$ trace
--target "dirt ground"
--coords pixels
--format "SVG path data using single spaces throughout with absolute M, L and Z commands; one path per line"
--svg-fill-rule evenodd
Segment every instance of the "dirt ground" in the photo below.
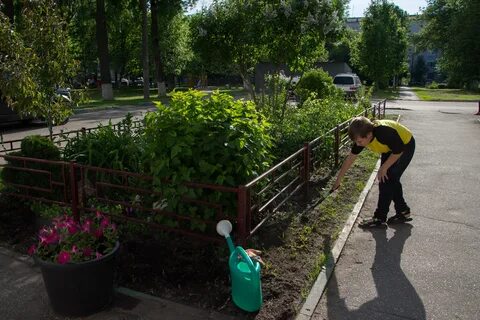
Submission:
M 262 257 L 266 264 L 262 269 L 262 288 L 264 303 L 259 313 L 249 313 L 241 311 L 231 302 L 228 263 L 228 250 L 226 245 L 206 245 L 185 240 L 181 238 L 159 236 L 123 241 L 118 259 L 117 280 L 118 285 L 174 301 L 237 316 L 241 319 L 292 319 L 296 315 L 321 269 L 336 236 L 341 229 L 373 167 L 376 159 L 372 157 L 352 168 L 346 178 L 341 191 L 337 194 L 326 198 L 322 187 L 330 182 L 320 179 L 311 185 L 311 198 L 305 203 L 302 196 L 285 205 L 282 212 L 277 212 L 259 231 L 258 236 L 252 239 L 250 246 L 263 251 Z M 0 200 L 0 205 L 3 209 L 0 215 L 0 244 L 20 252 L 25 253 L 35 236 L 34 216 L 30 211 L 19 206 L 18 201 Z

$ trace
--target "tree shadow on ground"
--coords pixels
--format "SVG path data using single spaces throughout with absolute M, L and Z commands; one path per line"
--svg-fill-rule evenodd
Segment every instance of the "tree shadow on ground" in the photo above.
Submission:
M 405 242 L 411 234 L 412 225 L 407 224 L 389 226 L 395 229 L 394 236 L 387 240 L 387 229 L 373 229 L 371 231 L 376 243 L 376 249 L 375 258 L 371 270 L 377 293 L 377 297 L 367 302 L 355 309 L 348 309 L 344 298 L 340 297 L 337 280 L 334 272 L 329 283 L 328 291 L 326 292 L 328 315 L 328 320 L 337 319 L 368 319 L 372 320 L 379 319 L 386 320 L 409 319 L 426 320 L 425 308 L 420 297 L 401 268 L 401 256 Z

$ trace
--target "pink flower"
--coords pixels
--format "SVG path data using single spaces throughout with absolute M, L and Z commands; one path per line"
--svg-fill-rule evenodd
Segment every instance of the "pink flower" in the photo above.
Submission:
M 83 226 L 82 224 L 82 231 L 87 233 L 90 232 L 91 227 L 92 223 L 93 222 L 89 219 L 86 219 L 84 222 Z
M 27 251 L 29 255 L 33 255 L 36 251 L 36 247 L 33 243 L 33 245 L 29 247 L 28 251 Z
M 108 226 L 110 223 L 109 219 L 107 218 L 103 218 L 101 222 L 100 221 L 100 226 L 104 228 Z
M 101 228 L 99 228 L 96 230 L 95 230 L 94 234 L 97 239 L 101 238 L 103 235 L 103 228 L 99 227 Z
M 92 249 L 87 247 L 88 248 L 84 248 L 83 251 L 84 258 L 85 257 L 90 257 L 92 253 L 93 250 Z
M 43 246 L 47 244 L 47 237 L 43 235 L 39 235 L 39 241 L 40 239 L 39 246 Z
M 101 212 L 100 211 L 96 211 L 96 218 L 100 219 L 104 217 L 103 216 Z
M 43 260 L 61 264 L 72 263 L 76 263 L 80 261 L 88 261 L 101 258 L 105 253 L 109 253 L 110 251 L 103 252 L 103 250 L 97 251 L 97 248 L 111 248 L 115 243 L 117 235 L 117 227 L 112 223 L 110 218 L 103 215 L 98 212 L 96 216 L 82 217 L 80 222 L 71 217 L 66 215 L 56 218 L 52 227 L 44 227 L 39 231 L 38 236 L 39 242 L 29 248 L 27 253 L 34 255 Z
M 51 244 L 55 244 L 59 242 L 60 238 L 56 230 L 52 230 L 50 234 L 46 236 L 45 243 L 50 245 Z
M 76 224 L 67 224 L 67 227 L 69 234 L 73 234 L 77 232 L 78 230 L 78 228 Z
M 70 255 L 69 253 L 65 251 L 61 251 L 58 256 L 57 258 L 57 262 L 60 264 L 64 264 L 70 261 Z

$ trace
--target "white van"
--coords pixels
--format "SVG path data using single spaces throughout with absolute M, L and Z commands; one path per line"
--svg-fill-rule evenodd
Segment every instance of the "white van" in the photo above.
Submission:
M 342 73 L 336 75 L 333 80 L 334 85 L 338 88 L 343 90 L 347 95 L 354 95 L 357 91 L 362 85 L 360 79 L 356 74 L 352 73 Z

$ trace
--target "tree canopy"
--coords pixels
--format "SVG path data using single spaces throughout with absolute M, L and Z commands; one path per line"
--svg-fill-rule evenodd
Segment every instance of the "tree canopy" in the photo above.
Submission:
M 71 110 L 63 100 L 55 99 L 55 90 L 59 87 L 64 87 L 76 73 L 76 62 L 71 55 L 65 23 L 60 14 L 56 3 L 52 0 L 40 0 L 33 2 L 24 2 L 20 16 L 13 25 L 4 14 L 0 12 L 0 42 L 2 46 L 0 50 L 0 91 L 2 96 L 12 108 L 21 114 L 28 114 L 46 119 L 50 128 L 53 123 L 60 122 L 66 118 Z
M 394 4 L 384 0 L 374 0 L 368 8 L 365 17 L 361 22 L 361 34 L 358 43 L 354 48 L 353 53 L 353 63 L 360 69 L 362 73 L 375 82 L 376 86 L 383 88 L 387 86 L 390 79 L 403 73 L 407 67 L 406 63 L 407 41 L 407 13 Z
M 417 40 L 421 47 L 440 50 L 441 54 L 439 65 L 440 69 L 447 75 L 450 84 L 461 86 L 467 86 L 471 88 L 477 87 L 480 79 L 480 1 L 476 0 L 429 0 L 428 5 L 422 16 L 425 22 L 425 26 L 421 32 L 420 36 Z
M 336 37 L 343 26 L 342 20 L 345 9 L 346 1 L 342 0 L 331 1 L 325 0 L 312 1 L 290 0 L 273 1 L 255 0 L 220 0 L 214 2 L 210 8 L 201 12 L 197 17 L 193 18 L 194 47 L 204 63 L 220 65 L 232 65 L 241 76 L 253 95 L 253 90 L 249 80 L 256 64 L 261 61 L 266 61 L 278 64 L 287 64 L 291 70 L 296 71 L 306 70 L 316 62 L 326 58 L 325 42 Z

